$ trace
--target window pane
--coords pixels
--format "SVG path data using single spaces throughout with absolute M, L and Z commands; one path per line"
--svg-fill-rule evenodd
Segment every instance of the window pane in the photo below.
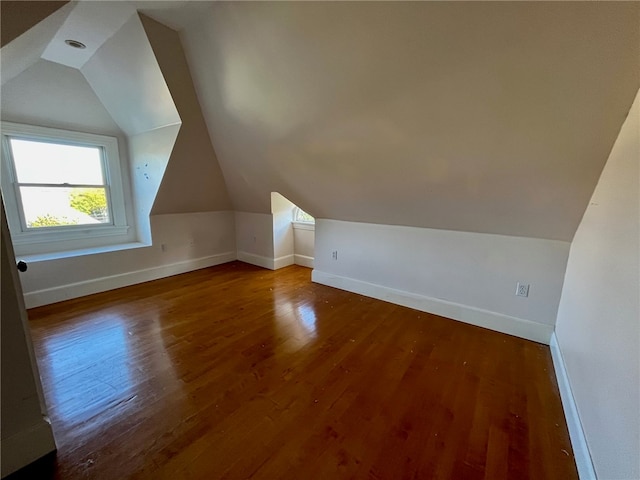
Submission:
M 101 149 L 98 147 L 67 145 L 19 139 L 14 138 L 10 140 L 18 183 L 34 183 L 104 185 L 101 156 Z
M 297 208 L 295 221 L 301 222 L 314 223 L 315 219 L 311 215 L 299 208 Z
M 28 228 L 35 228 L 70 225 L 86 225 L 106 223 L 110 223 L 105 188 L 78 188 L 56 187 L 20 187 L 20 191 L 24 210 L 25 220 Z

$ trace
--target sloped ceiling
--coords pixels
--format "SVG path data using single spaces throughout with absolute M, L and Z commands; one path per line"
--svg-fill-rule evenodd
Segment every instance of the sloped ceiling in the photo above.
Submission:
M 1 84 L 3 85 L 17 76 L 40 59 L 51 38 L 58 30 L 73 9 L 74 4 L 65 2 L 35 2 L 13 1 L 0 1 L 0 14 L 2 31 L 1 40 L 2 51 L 0 57 Z M 35 24 L 39 28 L 32 28 Z
M 127 2 L 115 2 L 94 1 L 90 2 L 77 2 L 62 26 L 51 39 L 42 55 L 44 59 L 79 69 L 88 61 L 103 44 L 120 29 L 135 12 L 135 8 Z M 71 50 L 64 42 L 68 39 L 81 39 L 86 48 Z
M 113 36 L 108 39 L 82 67 L 81 71 L 115 121 L 126 134 L 131 136 L 169 125 L 179 124 L 181 120 L 171 95 L 139 17 L 134 13 Z
M 277 190 L 316 217 L 355 221 L 571 240 L 619 130 L 640 85 L 640 2 L 256 2 L 129 2 L 146 14 L 180 31 L 202 110 L 234 208 L 239 211 L 270 213 L 270 193 Z
M 178 213 L 196 211 L 232 210 L 232 206 L 215 152 L 211 143 L 178 34 L 173 30 L 141 14 L 140 18 L 151 46 L 168 87 L 182 123 L 177 137 L 151 213 L 156 214 Z
M 2 86 L 1 105 L 2 119 L 20 123 L 117 136 L 124 134 L 98 98 L 86 79 L 79 70 L 41 59 L 16 77 Z
M 3 9 L 8 9 L 12 11 L 12 15 L 6 16 L 0 14 L 0 31 L 1 45 L 4 46 L 22 34 L 35 24 L 43 20 L 68 3 L 67 1 L 39 1 L 34 9 L 34 2 L 4 0 L 2 5 Z
M 567 240 L 572 238 L 620 127 L 640 85 L 640 3 L 593 2 L 480 2 L 228 3 L 214 3 L 181 31 L 195 84 L 212 140 L 236 210 L 269 213 L 271 190 L 280 192 L 316 217 Z

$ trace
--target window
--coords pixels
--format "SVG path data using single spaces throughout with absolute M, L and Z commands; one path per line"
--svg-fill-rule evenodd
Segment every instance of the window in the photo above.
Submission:
M 313 224 L 314 222 L 315 224 L 315 218 L 309 214 L 298 207 L 294 210 L 294 222 L 309 223 Z
M 2 122 L 2 191 L 12 236 L 17 252 L 24 254 L 98 246 L 118 242 L 105 237 L 126 236 L 128 228 L 126 220 L 122 182 L 120 171 L 117 138 L 111 137 Z
M 297 229 L 310 230 L 315 230 L 315 218 L 303 210 L 298 207 L 296 207 L 293 212 L 293 228 Z

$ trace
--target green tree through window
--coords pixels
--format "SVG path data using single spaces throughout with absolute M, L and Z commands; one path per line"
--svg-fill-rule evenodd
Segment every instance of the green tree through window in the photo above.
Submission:
M 48 214 L 41 216 L 39 216 L 34 220 L 28 223 L 28 228 L 47 227 L 57 226 L 74 225 L 78 223 L 76 220 L 71 220 L 66 217 L 58 217 Z
M 75 209 L 86 214 L 99 221 L 104 223 L 108 218 L 108 210 L 105 190 L 101 188 L 88 188 L 84 189 L 78 189 L 70 193 L 70 206 Z

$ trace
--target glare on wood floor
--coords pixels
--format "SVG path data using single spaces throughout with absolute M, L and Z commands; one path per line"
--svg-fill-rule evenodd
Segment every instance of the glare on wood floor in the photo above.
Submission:
M 295 266 L 272 272 L 238 262 L 30 310 L 30 321 L 47 402 L 58 447 L 57 457 L 39 466 L 38 478 L 277 479 L 570 479 L 578 477 L 547 346 L 312 283 L 309 269 Z

